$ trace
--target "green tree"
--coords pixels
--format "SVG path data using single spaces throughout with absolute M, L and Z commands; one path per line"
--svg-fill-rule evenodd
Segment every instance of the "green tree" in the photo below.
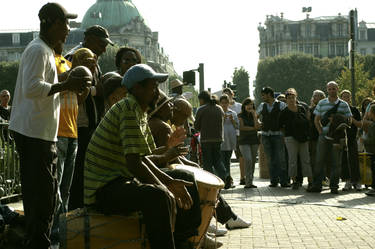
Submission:
M 232 82 L 236 85 L 236 101 L 242 103 L 242 102 L 245 98 L 249 97 L 249 74 L 242 66 L 238 69 L 239 68 L 235 68 L 232 78 Z
M 11 94 L 11 96 L 13 96 L 16 83 L 19 65 L 19 62 L 0 62 L 0 90 L 5 89 L 9 90 Z
M 354 68 L 355 70 L 355 90 L 356 88 L 355 97 L 356 105 L 360 104 L 364 98 L 365 98 L 371 95 L 373 87 L 374 87 L 375 83 L 375 78 L 370 78 L 370 73 L 369 71 L 365 71 L 364 64 L 365 63 L 356 63 Z M 336 79 L 336 81 L 339 85 L 339 89 L 342 90 L 346 89 L 351 91 L 352 87 L 351 80 L 351 71 L 349 68 L 345 67 L 342 71 L 340 76 Z
M 257 105 L 261 102 L 260 95 L 262 87 L 269 86 L 273 88 L 277 92 L 283 92 L 287 89 L 292 87 L 295 88 L 298 93 L 298 99 L 303 101 L 309 104 L 312 92 L 317 89 L 325 90 L 325 86 L 328 81 L 335 80 L 340 74 L 345 64 L 345 58 L 340 57 L 332 58 L 325 58 L 321 59 L 305 54 L 290 54 L 292 55 L 287 55 L 263 59 L 258 64 L 258 69 L 256 77 L 255 97 Z

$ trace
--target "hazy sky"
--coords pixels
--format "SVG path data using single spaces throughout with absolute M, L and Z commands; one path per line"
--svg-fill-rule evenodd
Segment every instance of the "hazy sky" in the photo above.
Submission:
M 250 73 L 250 83 L 255 79 L 258 60 L 259 56 L 258 52 L 259 38 L 257 27 L 260 23 L 264 23 L 267 15 L 278 15 L 283 11 L 285 19 L 296 20 L 304 19 L 306 14 L 302 12 L 302 7 L 312 6 L 311 17 L 336 15 L 340 13 L 346 16 L 351 8 L 357 8 L 359 19 L 375 23 L 374 9 L 375 5 L 375 0 L 294 0 L 263 0 L 259 1 L 241 0 L 159 0 L 132 0 L 152 31 L 158 31 L 160 44 L 173 62 L 177 73 L 181 75 L 183 71 L 198 68 L 199 63 L 205 63 L 205 88 L 210 87 L 214 91 L 219 90 L 224 80 L 230 81 L 235 67 L 243 67 Z M 0 30 L 13 29 L 38 28 L 39 22 L 37 14 L 42 5 L 49 1 L 46 0 L 0 0 Z M 69 11 L 78 14 L 78 21 L 82 20 L 84 14 L 90 6 L 94 4 L 97 0 L 66 0 L 62 1 L 54 0 L 59 2 Z

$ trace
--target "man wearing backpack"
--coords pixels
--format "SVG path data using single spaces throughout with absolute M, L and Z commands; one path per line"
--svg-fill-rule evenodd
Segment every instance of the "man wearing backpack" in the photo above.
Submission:
M 275 99 L 274 96 L 274 90 L 270 87 L 264 87 L 261 91 L 262 98 L 264 102 L 259 105 L 256 111 L 260 117 L 262 122 L 261 137 L 261 141 L 263 145 L 266 156 L 268 162 L 268 166 L 270 175 L 270 183 L 269 187 L 277 187 L 280 182 L 281 187 L 290 187 L 289 180 L 287 174 L 286 168 L 285 147 L 283 140 L 283 138 L 278 120 L 279 120 L 280 113 L 286 106 L 286 104 Z
M 326 136 L 329 129 L 330 122 L 326 123 L 327 113 L 334 114 L 340 114 L 347 118 L 351 121 L 352 114 L 348 105 L 346 102 L 338 98 L 338 84 L 333 81 L 327 82 L 327 89 L 328 97 L 319 101 L 314 111 L 315 116 L 314 123 L 319 135 L 317 146 L 316 163 L 313 174 L 313 187 L 307 190 L 310 192 L 321 192 L 322 188 L 322 182 L 328 157 L 332 157 L 330 172 L 330 188 L 332 194 L 338 194 L 338 188 L 340 173 L 341 161 L 345 140 L 346 138 L 341 139 L 339 144 L 335 143 Z

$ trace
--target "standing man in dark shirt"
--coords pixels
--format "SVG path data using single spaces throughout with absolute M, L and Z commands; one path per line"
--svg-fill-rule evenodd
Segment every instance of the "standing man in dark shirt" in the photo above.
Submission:
M 71 189 L 71 193 L 69 205 L 69 210 L 83 207 L 83 166 L 87 147 L 92 135 L 104 114 L 105 109 L 104 104 L 103 89 L 102 84 L 99 80 L 102 74 L 99 65 L 97 64 L 96 72 L 94 75 L 94 79 L 90 88 L 89 94 L 85 101 L 79 105 L 77 122 L 78 130 L 78 149 L 76 158 L 75 169 Z M 88 48 L 99 58 L 106 50 L 107 44 L 114 45 L 114 43 L 110 40 L 108 32 L 106 29 L 98 25 L 94 25 L 86 29 L 84 36 L 84 41 L 68 52 L 64 57 L 70 61 L 75 51 L 81 48 Z
M 223 110 L 220 106 L 216 104 L 216 101 L 211 95 L 208 91 L 202 91 L 198 96 L 201 105 L 197 111 L 194 126 L 197 131 L 200 131 L 202 152 L 203 168 L 208 171 L 214 174 L 214 170 L 222 180 L 225 181 L 227 174 L 221 158 L 221 144 L 223 140 L 224 134 L 223 126 L 224 118 L 224 114 Z
M 351 105 L 351 92 L 347 90 L 343 90 L 340 94 L 340 98 L 346 102 L 347 102 L 353 115 L 352 119 L 352 123 L 351 127 L 347 129 L 347 150 L 344 150 L 342 157 L 342 180 L 347 182 L 342 190 L 345 191 L 350 190 L 353 186 L 357 190 L 361 190 L 360 177 L 359 164 L 358 155 L 357 132 L 358 128 L 361 128 L 362 125 L 361 120 L 361 116 L 359 110 L 355 107 Z
M 281 187 L 290 187 L 289 181 L 286 168 L 285 147 L 282 134 L 278 120 L 279 120 L 280 113 L 286 106 L 286 104 L 275 99 L 274 96 L 274 90 L 270 87 L 264 87 L 261 92 L 262 97 L 263 101 L 258 107 L 256 111 L 257 115 L 261 117 L 262 124 L 261 135 L 261 141 L 263 145 L 267 160 L 270 174 L 270 187 L 277 187 L 280 182 Z

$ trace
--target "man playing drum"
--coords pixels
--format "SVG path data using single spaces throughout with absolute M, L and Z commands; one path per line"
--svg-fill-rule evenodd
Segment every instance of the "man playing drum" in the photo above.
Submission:
M 142 211 L 151 248 L 181 249 L 192 248 L 191 244 L 187 242 L 187 238 L 175 235 L 189 234 L 185 227 L 178 226 L 178 219 L 174 230 L 175 211 L 175 201 L 178 205 L 177 219 L 191 210 L 194 205 L 192 198 L 186 188 L 194 184 L 188 181 L 174 179 L 156 167 L 154 162 L 166 162 L 166 155 L 150 155 L 155 148 L 155 146 L 150 129 L 147 123 L 147 108 L 159 98 L 158 83 L 166 80 L 169 75 L 156 73 L 153 69 L 144 64 L 138 64 L 128 70 L 122 81 L 128 92 L 127 96 L 115 104 L 106 114 L 93 135 L 86 153 L 84 177 L 84 197 L 85 205 L 92 206 L 105 213 L 128 213 L 136 211 Z M 170 135 L 169 146 L 179 145 L 185 137 L 183 128 Z

